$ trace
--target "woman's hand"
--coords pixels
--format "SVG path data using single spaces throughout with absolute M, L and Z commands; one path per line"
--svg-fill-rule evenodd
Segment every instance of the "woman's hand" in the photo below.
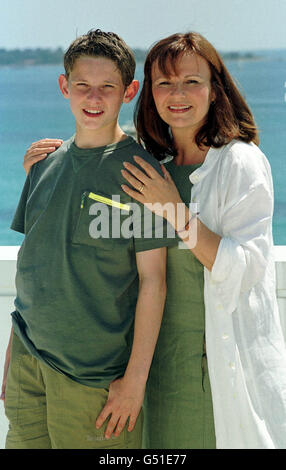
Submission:
M 162 164 L 161 166 L 164 178 L 148 163 L 140 157 L 134 155 L 134 160 L 141 166 L 144 171 L 142 171 L 130 163 L 124 162 L 125 170 L 121 171 L 123 176 L 135 190 L 124 184 L 121 186 L 124 192 L 136 200 L 146 205 L 150 210 L 158 215 L 165 217 L 175 228 L 184 226 L 188 218 L 185 217 L 186 207 L 182 201 L 179 193 L 169 173 Z M 177 221 L 179 211 L 182 216 Z
M 33 143 L 32 144 L 27 151 L 25 155 L 23 164 L 26 174 L 28 174 L 32 166 L 37 162 L 45 158 L 50 153 L 56 150 L 64 141 L 60 139 L 50 139 L 46 138 Z

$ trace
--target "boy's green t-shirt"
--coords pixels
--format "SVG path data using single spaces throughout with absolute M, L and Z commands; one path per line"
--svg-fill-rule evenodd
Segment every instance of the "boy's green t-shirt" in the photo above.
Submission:
M 12 314 L 14 331 L 22 340 L 32 355 L 44 361 L 52 367 L 82 384 L 97 387 L 107 387 L 112 380 L 123 375 L 129 359 L 133 338 L 133 326 L 138 290 L 138 276 L 136 262 L 136 252 L 173 245 L 172 230 L 167 238 L 165 220 L 145 211 L 150 217 L 144 218 L 144 206 L 131 199 L 121 188 L 121 184 L 126 183 L 121 173 L 124 161 L 134 162 L 133 155 L 141 156 L 160 172 L 160 164 L 130 137 L 123 141 L 104 147 L 89 149 L 79 149 L 72 138 L 44 160 L 35 165 L 27 178 L 11 228 L 26 234 L 18 255 L 16 281 L 17 296 L 15 300 L 15 310 Z M 163 223 L 165 229 L 163 236 L 159 226 L 158 221 Z

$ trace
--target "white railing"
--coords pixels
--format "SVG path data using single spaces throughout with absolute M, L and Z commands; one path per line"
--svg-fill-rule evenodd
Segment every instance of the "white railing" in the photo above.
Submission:
M 281 321 L 283 331 L 285 340 L 286 342 L 286 246 L 275 246 L 275 256 L 276 278 L 276 293 Z
M 10 318 L 10 314 L 13 309 L 13 305 L 15 294 L 15 284 L 14 282 L 16 270 L 16 262 L 19 246 L 0 246 L 0 333 L 0 380 L 2 380 L 3 368 L 6 348 L 8 341 L 11 327 Z M 275 246 L 276 285 L 277 291 L 277 297 L 279 309 L 284 336 L 286 342 L 286 246 Z M 8 424 L 4 414 L 4 409 L 2 404 L 0 404 L 0 449 L 4 447 Z

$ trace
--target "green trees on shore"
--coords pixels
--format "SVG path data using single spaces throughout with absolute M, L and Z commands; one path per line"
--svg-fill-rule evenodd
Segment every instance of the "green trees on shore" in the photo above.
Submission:
M 60 47 L 56 49 L 43 48 L 27 49 L 18 49 L 8 50 L 0 47 L 0 66 L 22 66 L 26 65 L 59 64 L 63 63 L 64 50 Z M 243 59 L 252 59 L 256 56 L 252 53 L 229 52 L 221 54 L 224 59 L 234 60 Z M 142 49 L 135 48 L 133 49 L 137 63 L 144 62 L 147 51 Z

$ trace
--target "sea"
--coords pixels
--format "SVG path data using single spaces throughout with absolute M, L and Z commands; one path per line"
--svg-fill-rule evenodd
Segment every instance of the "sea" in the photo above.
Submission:
M 20 245 L 23 239 L 22 235 L 9 229 L 25 179 L 23 164 L 24 154 L 33 141 L 46 137 L 69 138 L 74 132 L 74 120 L 69 108 L 69 103 L 61 94 L 58 87 L 58 75 L 64 71 L 61 65 L 44 65 L 40 66 L 6 67 L 0 68 L 0 245 Z M 275 194 L 275 206 L 273 224 L 273 236 L 275 245 L 286 245 L 286 50 L 257 51 L 252 59 L 225 60 L 226 64 L 251 108 L 260 132 L 260 147 L 269 160 L 272 170 Z M 132 127 L 135 101 L 123 105 L 120 114 L 120 124 L 127 130 Z M 143 63 L 138 63 L 135 76 L 142 84 L 143 72 Z

